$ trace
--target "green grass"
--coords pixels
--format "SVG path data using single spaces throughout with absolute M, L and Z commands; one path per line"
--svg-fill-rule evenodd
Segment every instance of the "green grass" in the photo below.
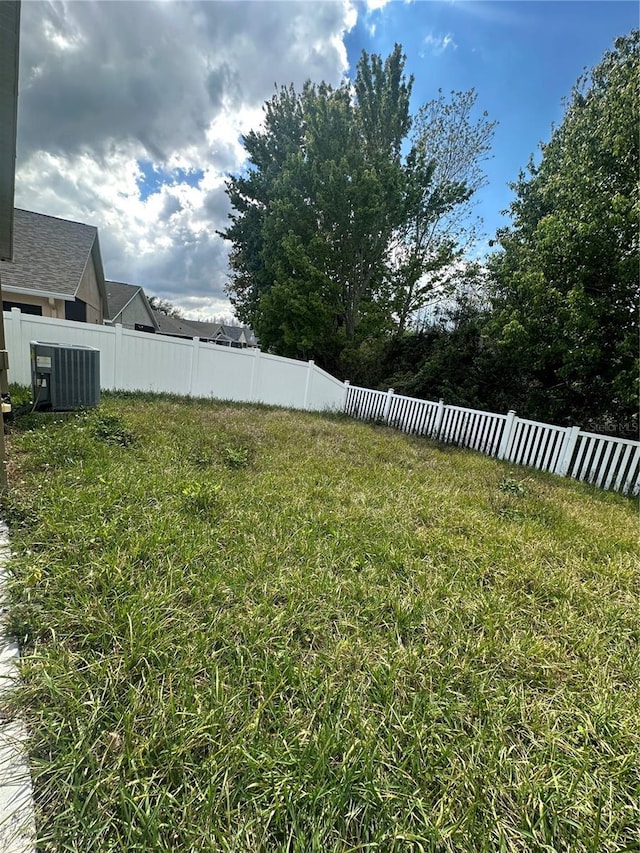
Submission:
M 257 407 L 122 395 L 106 397 L 98 411 L 77 415 L 35 415 L 22 418 L 9 437 L 11 491 L 4 507 L 12 528 L 11 629 L 22 639 L 24 684 L 15 701 L 29 719 L 40 851 L 342 851 L 572 851 L 638 850 L 638 642 L 640 638 L 637 505 L 614 495 L 354 421 Z

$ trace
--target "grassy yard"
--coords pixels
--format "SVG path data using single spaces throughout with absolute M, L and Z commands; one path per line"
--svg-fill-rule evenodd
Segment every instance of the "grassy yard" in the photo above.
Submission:
M 625 498 L 342 418 L 214 403 L 130 396 L 107 396 L 98 411 L 79 415 L 26 416 L 9 437 L 11 493 L 5 503 L 14 548 L 11 626 L 22 642 L 24 687 L 16 700 L 29 719 L 41 851 L 243 851 L 431 851 L 439 853 L 494 851 L 638 851 L 638 645 L 640 634 L 637 506 Z

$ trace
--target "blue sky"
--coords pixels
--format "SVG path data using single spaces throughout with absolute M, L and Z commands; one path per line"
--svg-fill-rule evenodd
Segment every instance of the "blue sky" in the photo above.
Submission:
M 307 79 L 337 84 L 355 68 L 362 49 L 387 56 L 399 41 L 407 55 L 407 72 L 414 74 L 413 109 L 434 97 L 439 91 L 476 89 L 478 108 L 498 122 L 491 159 L 484 165 L 490 182 L 480 193 L 477 212 L 483 216 L 487 239 L 506 221 L 500 214 L 512 198 L 508 187 L 563 116 L 562 102 L 585 67 L 596 65 L 615 39 L 639 25 L 637 2 L 493 2 L 478 0 L 414 2 L 375 0 L 239 0 L 112 2 L 108 0 L 31 0 L 22 4 L 16 202 L 20 207 L 97 226 L 107 279 L 142 285 L 147 292 L 169 300 L 197 319 L 230 317 L 231 309 L 227 294 L 229 245 L 216 234 L 228 224 L 229 204 L 224 185 L 226 175 L 240 172 L 245 165 L 240 136 L 261 123 L 263 103 L 273 94 L 274 84 L 301 87 Z M 478 243 L 475 253 L 482 254 L 487 242 Z
M 138 180 L 140 200 L 144 201 L 152 195 L 160 191 L 163 186 L 185 184 L 196 187 L 204 176 L 203 170 L 177 168 L 170 170 L 166 170 L 148 160 L 139 160 L 138 164 L 140 171 Z
M 414 75 L 413 108 L 436 96 L 439 87 L 444 91 L 476 89 L 478 109 L 488 111 L 490 119 L 498 120 L 491 158 L 484 166 L 489 182 L 478 198 L 478 208 L 490 238 L 498 227 L 508 223 L 508 218 L 500 215 L 513 197 L 508 185 L 527 164 L 531 153 L 539 157 L 538 143 L 549 139 L 553 123 L 561 123 L 564 112 L 563 98 L 568 97 L 583 68 L 595 66 L 616 38 L 638 25 L 638 5 L 634 2 L 551 2 L 484 2 L 480 0 L 457 0 L 453 2 L 394 2 L 361 18 L 345 40 L 351 66 L 355 65 L 362 50 L 387 55 L 396 41 L 401 43 L 407 56 L 407 70 Z

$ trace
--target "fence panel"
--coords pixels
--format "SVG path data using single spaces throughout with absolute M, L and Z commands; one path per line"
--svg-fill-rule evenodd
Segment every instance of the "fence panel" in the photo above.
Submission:
M 517 418 L 514 428 L 514 435 L 510 444 L 510 448 L 507 459 L 512 462 L 535 468 L 539 470 L 555 472 L 559 461 L 565 435 L 567 431 L 565 428 L 530 420 Z
M 492 456 L 497 455 L 506 419 L 505 415 L 476 411 L 471 414 L 471 430 L 465 446 Z
M 605 489 L 609 489 L 626 494 L 638 495 L 640 488 L 640 444 L 634 441 L 580 431 L 578 435 L 577 445 L 568 469 L 567 476 Z
M 640 442 L 583 432 L 577 427 L 563 427 L 516 417 L 514 411 L 505 415 L 438 403 L 349 385 L 344 408 L 345 413 L 364 420 L 383 419 L 391 426 L 403 431 L 423 435 L 500 458 L 510 462 L 569 477 L 622 493 L 637 495 L 640 491 Z
M 454 406 L 445 406 L 438 438 L 442 441 L 482 452 L 488 455 L 497 456 L 507 417 L 504 415 Z
M 30 385 L 30 340 L 65 344 L 91 346 L 100 350 L 101 389 L 142 390 L 247 401 L 261 401 L 268 404 L 318 410 L 342 408 L 345 385 L 310 363 L 268 355 L 255 350 L 245 350 L 203 343 L 197 340 L 176 338 L 133 331 L 119 326 L 105 326 L 22 314 L 17 308 L 4 313 L 6 344 L 10 360 L 9 381 Z
M 310 394 L 313 401 L 313 408 L 320 410 L 341 410 L 343 405 L 345 384 L 314 364 L 310 390 Z
M 390 425 L 407 433 L 421 435 L 432 435 L 435 428 L 435 422 L 438 405 L 429 401 L 398 395 L 394 395 L 391 399 L 388 420 Z
M 210 397 L 239 401 L 251 401 L 251 387 L 255 358 L 253 351 L 237 349 L 199 342 L 196 348 L 196 362 L 193 369 L 190 393 L 194 396 Z
M 137 391 L 167 392 L 187 396 L 190 392 L 190 380 L 193 351 L 192 340 L 174 339 L 126 329 L 119 330 L 115 328 L 116 338 L 120 335 L 116 368 L 115 387 L 122 390 Z
M 258 368 L 254 400 L 286 407 L 303 408 L 308 367 L 308 362 L 297 362 L 287 359 L 262 353 L 258 360 Z
M 344 412 L 362 420 L 374 420 L 383 418 L 386 403 L 388 398 L 387 392 L 376 391 L 354 386 L 349 386 Z

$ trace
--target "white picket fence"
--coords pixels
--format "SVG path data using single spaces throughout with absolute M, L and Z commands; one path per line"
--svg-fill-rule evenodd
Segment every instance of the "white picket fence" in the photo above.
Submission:
M 96 347 L 100 352 L 101 389 L 163 392 L 186 396 L 208 397 L 318 411 L 339 410 L 360 419 L 382 421 L 405 432 L 423 435 L 443 442 L 468 448 L 511 462 L 566 476 L 625 494 L 640 493 L 640 442 L 583 432 L 579 427 L 561 427 L 519 418 L 513 412 L 503 415 L 433 402 L 355 386 L 341 382 L 311 362 L 303 362 L 263 353 L 257 349 L 239 349 L 129 330 L 119 325 L 112 327 L 26 315 L 15 308 L 3 313 L 10 381 L 29 386 L 31 381 L 30 348 L 31 340 Z
M 239 349 L 201 342 L 197 339 L 182 339 L 133 331 L 119 326 L 103 326 L 23 314 L 16 308 L 3 313 L 7 348 L 9 355 L 9 381 L 29 386 L 31 382 L 30 341 L 34 341 L 90 346 L 100 350 L 101 389 L 164 392 L 187 396 L 211 397 L 242 402 L 260 402 L 280 406 L 319 411 L 343 409 L 345 385 L 314 364 L 262 353 L 259 349 Z
M 385 392 L 348 385 L 344 412 L 356 418 L 382 422 L 408 433 L 423 435 L 442 442 L 476 450 L 499 459 L 568 477 L 627 495 L 637 495 L 640 491 L 640 442 L 585 432 L 576 426 L 564 427 L 518 418 L 512 410 L 506 415 L 481 411 L 398 395 L 391 389 Z

